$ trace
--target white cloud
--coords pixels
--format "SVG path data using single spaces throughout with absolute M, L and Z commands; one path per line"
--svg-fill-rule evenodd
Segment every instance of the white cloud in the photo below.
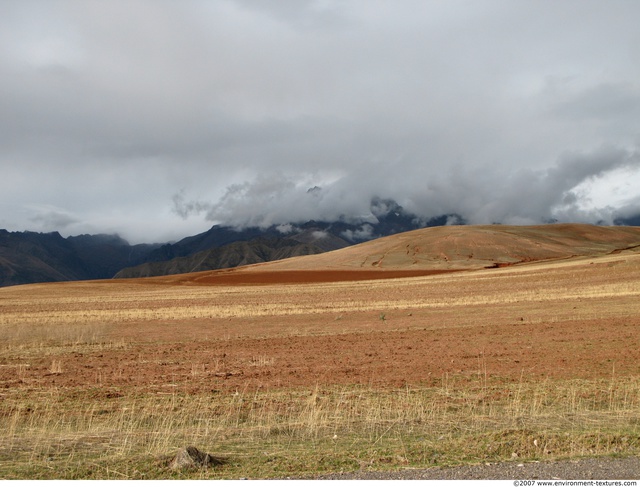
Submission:
M 276 230 L 284 235 L 289 234 L 295 231 L 296 227 L 290 223 L 284 223 L 276 226 Z
M 312 236 L 314 240 L 321 240 L 328 237 L 328 232 L 324 231 L 317 230 L 312 232 Z
M 372 225 L 368 224 L 364 224 L 355 230 L 345 230 L 341 235 L 346 239 L 353 242 L 358 242 L 368 240 L 374 236 L 373 231 Z

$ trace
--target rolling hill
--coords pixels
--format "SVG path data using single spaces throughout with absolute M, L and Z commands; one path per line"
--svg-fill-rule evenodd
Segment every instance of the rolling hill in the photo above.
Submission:
M 490 225 L 484 226 L 449 226 L 425 228 L 385 237 L 329 252 L 223 270 L 202 272 L 172 277 L 174 281 L 198 283 L 267 282 L 274 280 L 297 282 L 337 280 L 371 279 L 386 277 L 395 277 L 508 266 L 532 262 L 568 259 L 573 257 L 602 255 L 640 247 L 640 227 L 610 227 L 581 224 L 547 224 L 549 225 L 525 226 Z

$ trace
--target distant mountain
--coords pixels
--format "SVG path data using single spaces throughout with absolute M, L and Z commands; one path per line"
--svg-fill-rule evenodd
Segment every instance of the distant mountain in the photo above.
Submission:
M 10 285 L 37 282 L 72 280 L 81 279 L 87 274 L 72 245 L 68 242 L 57 232 L 44 234 L 29 232 L 9 232 L 0 229 L 0 285 Z
M 127 241 L 115 235 L 83 235 L 64 238 L 58 233 L 12 232 L 0 229 L 0 286 L 45 282 L 126 277 L 152 276 L 223 268 L 287 258 L 293 256 L 315 254 L 337 249 L 384 236 L 424 227 L 444 224 L 452 217 L 446 216 L 425 221 L 406 211 L 393 200 L 374 198 L 371 203 L 371 214 L 361 218 L 343 217 L 333 222 L 314 221 L 276 225 L 266 228 L 253 227 L 240 229 L 229 226 L 217 225 L 203 233 L 185 238 L 175 243 L 130 245 Z
M 239 241 L 186 256 L 175 258 L 169 261 L 157 262 L 150 262 L 134 267 L 123 269 L 114 276 L 118 278 L 150 277 L 228 268 L 289 258 L 297 256 L 319 254 L 329 249 L 322 245 L 322 240 L 330 240 L 332 248 L 339 242 L 332 237 L 318 237 L 318 245 L 310 242 L 306 243 L 299 240 L 297 235 L 290 237 L 260 237 L 247 241 Z M 345 241 L 341 241 L 342 245 L 338 248 L 348 245 Z
M 133 268 L 126 268 L 117 273 L 115 278 L 132 278 L 157 276 L 229 268 L 238 266 L 278 260 L 301 255 L 312 255 L 342 248 L 365 241 L 429 226 L 443 225 L 452 220 L 461 221 L 460 217 L 447 215 L 425 221 L 406 211 L 394 201 L 376 198 L 371 201 L 371 216 L 359 219 L 342 219 L 333 222 L 311 221 L 300 224 L 295 223 L 274 225 L 265 229 L 253 227 L 240 230 L 225 226 L 215 226 L 201 234 L 186 238 L 176 243 L 164 245 L 152 252 L 145 263 Z
M 10 232 L 0 229 L 0 286 L 43 282 L 133 277 L 148 277 L 228 268 L 304 255 L 314 255 L 351 246 L 383 237 L 423 228 L 466 223 L 459 215 L 445 215 L 425 220 L 405 210 L 392 199 L 373 198 L 369 215 L 357 218 L 344 216 L 333 222 L 313 221 L 273 225 L 267 228 L 250 227 L 240 229 L 223 225 L 215 225 L 206 232 L 185 238 L 175 243 L 130 245 L 127 241 L 115 235 L 83 235 L 64 238 L 58 233 Z M 616 225 L 640 225 L 640 216 L 617 221 Z
M 47 233 L 25 232 L 10 232 L 0 229 L 0 286 L 16 285 L 29 283 L 111 278 L 116 272 L 124 267 L 138 264 L 145 261 L 146 256 L 158 245 L 132 245 L 117 236 L 105 235 L 83 235 L 64 239 L 58 232 Z
M 617 218 L 614 222 L 615 225 L 626 226 L 640 226 L 640 214 L 637 214 L 637 215 L 626 217 Z
M 167 261 L 175 258 L 188 256 L 202 251 L 220 247 L 237 241 L 250 241 L 258 237 L 281 238 L 288 236 L 309 234 L 314 231 L 324 232 L 339 240 L 335 247 L 324 248 L 328 250 L 381 237 L 428 226 L 444 225 L 450 217 L 444 216 L 424 221 L 406 211 L 393 200 L 374 198 L 371 203 L 371 216 L 360 218 L 351 218 L 343 217 L 335 222 L 310 221 L 303 223 L 292 223 L 273 225 L 267 228 L 251 227 L 240 229 L 231 226 L 217 225 L 203 233 L 185 238 L 175 243 L 162 245 L 148 255 L 147 262 Z

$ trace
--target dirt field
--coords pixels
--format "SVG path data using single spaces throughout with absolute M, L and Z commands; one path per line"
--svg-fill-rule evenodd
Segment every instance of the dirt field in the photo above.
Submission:
M 25 327 L 31 326 L 31 340 L 52 341 L 65 337 L 66 344 L 43 356 L 34 349 L 7 349 L 0 358 L 0 387 L 22 388 L 95 386 L 121 391 L 182 389 L 192 391 L 274 388 L 338 384 L 366 384 L 378 387 L 439 384 L 448 377 L 473 380 L 480 375 L 493 380 L 513 381 L 552 378 L 594 378 L 640 374 L 640 255 L 628 251 L 596 260 L 580 259 L 553 264 L 533 264 L 509 268 L 363 281 L 361 273 L 279 273 L 245 276 L 246 284 L 238 284 L 234 273 L 223 272 L 165 281 L 160 279 L 38 285 L 0 290 L 1 319 L 6 344 L 18 343 Z M 73 346 L 74 333 L 84 336 L 88 331 L 96 335 L 91 339 L 102 346 Z

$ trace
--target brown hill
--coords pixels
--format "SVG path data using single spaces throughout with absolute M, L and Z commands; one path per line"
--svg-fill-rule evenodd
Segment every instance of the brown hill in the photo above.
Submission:
M 162 278 L 180 282 L 190 282 L 196 284 L 256 283 L 277 281 L 286 282 L 330 281 L 397 277 L 507 266 L 531 262 L 567 259 L 572 257 L 601 255 L 640 246 L 640 227 L 611 227 L 582 224 L 549 224 L 533 226 L 488 225 L 484 226 L 449 226 L 426 228 L 386 237 L 330 252 L 217 271 L 212 271 Z

